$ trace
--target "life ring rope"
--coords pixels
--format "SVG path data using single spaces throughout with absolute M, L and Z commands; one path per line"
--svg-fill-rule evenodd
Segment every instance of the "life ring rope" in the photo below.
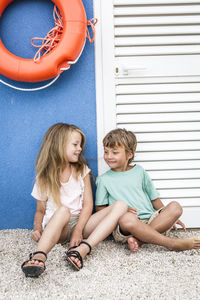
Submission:
M 34 57 L 34 62 L 36 62 L 40 60 L 41 55 L 44 55 L 51 51 L 58 43 L 63 32 L 63 24 L 62 17 L 56 6 L 54 4 L 53 16 L 55 23 L 55 27 L 52 28 L 47 34 L 45 38 L 36 37 L 32 38 L 31 43 L 33 47 L 39 48 Z M 35 44 L 34 41 L 42 41 L 42 43 L 40 44 Z
M 55 25 L 47 34 L 44 38 L 34 37 L 31 41 L 32 46 L 39 48 L 34 57 L 34 62 L 35 62 L 39 61 L 42 55 L 46 55 L 48 53 L 55 47 L 56 47 L 60 40 L 63 32 L 63 18 L 55 4 L 54 6 L 53 15 Z M 92 42 L 93 44 L 95 37 L 95 26 L 98 20 L 95 18 L 92 19 L 87 21 L 86 36 L 91 44 Z M 92 30 L 92 36 L 91 38 L 90 33 L 88 27 L 90 26 Z M 36 41 L 40 41 L 43 43 L 39 44 L 35 44 L 34 42 Z M 66 68 L 61 68 L 61 70 L 66 70 L 70 68 L 68 67 Z M 70 62 L 70 64 L 74 63 L 78 60 L 77 58 L 75 62 Z M 81 51 L 80 55 L 83 52 Z M 78 59 L 81 56 L 79 55 Z
M 87 21 L 87 26 L 88 26 L 86 30 L 86 36 L 88 39 L 90 43 L 93 43 L 95 38 L 95 26 L 98 21 L 98 19 L 96 18 L 92 18 L 92 19 Z M 91 39 L 90 33 L 88 27 L 91 26 L 92 31 L 93 35 Z

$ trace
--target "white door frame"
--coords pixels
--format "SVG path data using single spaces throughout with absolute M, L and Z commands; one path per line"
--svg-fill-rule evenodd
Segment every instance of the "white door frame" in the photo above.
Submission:
M 95 47 L 95 55 L 96 91 L 96 100 L 97 122 L 97 140 L 98 162 L 98 175 L 102 174 L 107 168 L 104 162 L 103 157 L 103 152 L 102 141 L 105 134 L 116 127 L 116 112 L 113 108 L 115 107 L 115 92 L 114 74 L 113 70 L 114 66 L 113 56 L 114 50 L 113 39 L 114 31 L 113 22 L 113 18 L 109 18 L 111 17 L 113 8 L 113 4 L 111 0 L 94 0 L 94 14 L 98 21 L 95 27 L 96 32 Z M 105 30 L 104 26 L 108 27 L 108 23 L 110 27 Z M 102 32 L 106 32 L 106 34 L 102 35 Z

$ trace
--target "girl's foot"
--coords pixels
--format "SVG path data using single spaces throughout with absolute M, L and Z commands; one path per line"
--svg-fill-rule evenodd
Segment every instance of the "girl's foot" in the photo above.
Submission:
M 44 262 L 46 261 L 46 257 L 43 255 L 45 254 L 37 254 L 33 256 L 32 255 L 31 260 L 27 261 L 28 262 L 24 265 L 26 266 L 31 265 L 35 265 L 40 266 L 44 268 Z M 43 258 L 45 257 L 45 259 Z
M 171 247 L 169 247 L 170 250 L 174 250 L 179 251 L 195 249 L 200 249 L 200 237 L 195 237 L 191 238 L 179 239 L 174 239 L 173 244 Z
M 128 243 L 128 247 L 130 251 L 134 253 L 137 252 L 137 251 L 139 247 L 142 243 L 137 240 L 137 239 L 133 237 L 129 237 L 127 241 Z
M 83 266 L 83 260 L 87 254 L 89 254 L 91 251 L 91 247 L 87 242 L 83 241 L 77 247 L 73 247 L 69 248 L 70 249 L 66 252 L 67 258 L 67 260 L 77 269 L 75 270 L 80 270 Z M 88 250 L 89 247 L 89 252 Z M 74 249 L 76 250 L 71 250 Z
M 46 258 L 47 260 L 47 254 L 42 251 L 37 251 L 35 252 L 30 254 L 29 256 L 29 260 L 25 261 L 22 265 L 21 267 L 23 272 L 25 273 L 26 277 L 37 277 L 41 275 L 44 271 L 46 269 L 45 264 Z

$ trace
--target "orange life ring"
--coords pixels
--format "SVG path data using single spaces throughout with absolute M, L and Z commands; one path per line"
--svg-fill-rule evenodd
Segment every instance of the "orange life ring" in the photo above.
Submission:
M 75 62 L 80 55 L 85 43 L 87 24 L 87 18 L 83 4 L 81 0 L 52 0 L 58 8 L 62 16 L 63 22 L 63 33 L 57 46 L 46 55 L 41 57 L 39 61 L 36 63 L 31 59 L 26 59 L 19 57 L 7 50 L 0 38 L 0 74 L 4 75 L 4 76 L 17 81 L 30 82 L 37 82 L 50 79 L 58 75 L 63 72 L 62 68 L 66 68 L 70 66 L 71 63 Z M 15 0 L 0 0 L 0 16 L 1 16 L 6 7 Z

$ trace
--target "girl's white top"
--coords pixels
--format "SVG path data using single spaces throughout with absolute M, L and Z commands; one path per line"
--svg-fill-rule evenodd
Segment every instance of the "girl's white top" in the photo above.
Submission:
M 90 172 L 90 170 L 86 165 L 84 169 L 83 176 L 79 175 L 78 180 L 74 175 L 75 170 L 72 167 L 72 172 L 68 181 L 68 182 L 63 183 L 62 181 L 61 183 L 60 194 L 61 203 L 70 209 L 71 215 L 75 216 L 79 215 L 82 209 L 83 204 L 84 182 L 83 180 L 86 175 Z M 41 194 L 41 193 L 36 180 L 31 194 L 35 199 L 46 202 L 46 209 L 42 224 L 44 228 L 49 221 L 52 216 L 55 212 L 58 207 L 57 206 L 54 202 L 52 196 L 47 190 L 45 194 Z

